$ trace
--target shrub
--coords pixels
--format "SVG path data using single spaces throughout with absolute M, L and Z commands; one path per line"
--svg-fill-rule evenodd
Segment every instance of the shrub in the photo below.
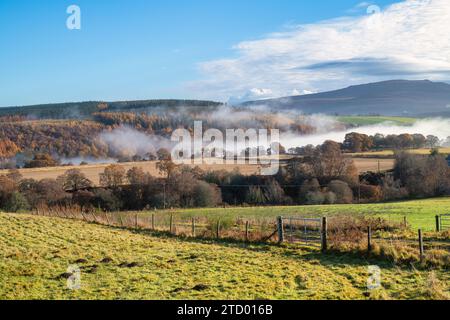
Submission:
M 335 204 L 337 199 L 337 197 L 335 193 L 331 192 L 326 192 L 324 195 L 325 198 L 324 201 L 325 204 Z
M 302 184 L 299 191 L 299 200 L 301 203 L 303 202 L 307 203 L 307 194 L 311 192 L 313 193 L 318 192 L 320 192 L 320 185 L 319 181 L 316 178 L 308 180 L 305 180 Z
M 267 200 L 267 203 L 269 203 L 273 205 L 278 205 L 285 204 L 289 202 L 287 197 L 283 189 L 276 180 L 271 180 L 266 184 L 265 188 L 265 192 L 264 193 Z
M 377 186 L 362 184 L 359 186 L 360 190 L 361 198 L 367 201 L 372 202 L 376 202 L 380 201 L 383 197 L 383 193 L 381 187 Z
M 328 189 L 336 195 L 336 203 L 343 204 L 351 204 L 353 201 L 353 193 L 351 189 L 347 183 L 339 180 L 334 180 L 329 183 L 328 188 Z
M 222 201 L 220 190 L 217 186 L 207 183 L 203 181 L 198 181 L 194 189 L 194 201 L 196 207 L 213 207 L 221 203 Z
M 111 190 L 103 189 L 96 189 L 94 192 L 95 197 L 93 201 L 94 205 L 103 209 L 103 210 L 110 211 L 117 211 L 121 209 L 122 207 L 122 201 L 117 197 L 114 194 Z
M 322 192 L 318 191 L 316 192 L 308 192 L 306 195 L 306 204 L 311 205 L 320 205 L 324 203 L 325 201 L 325 196 Z
M 246 201 L 245 202 L 252 205 L 264 204 L 266 203 L 266 199 L 263 192 L 260 187 L 256 186 L 250 186 L 247 192 L 246 199 Z
M 30 209 L 30 206 L 25 196 L 18 192 L 13 192 L 10 197 L 8 201 L 6 203 L 4 207 L 4 210 L 8 212 L 16 212 L 25 211 Z

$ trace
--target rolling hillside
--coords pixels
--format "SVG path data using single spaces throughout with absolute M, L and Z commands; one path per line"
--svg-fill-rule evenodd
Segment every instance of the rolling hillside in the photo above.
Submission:
M 144 231 L 138 232 L 55 218 L 0 213 L 0 299 L 194 299 L 415 299 L 437 299 L 448 298 L 449 273 L 444 270 L 429 271 L 397 267 L 387 262 L 362 258 L 349 254 L 320 254 L 318 250 L 292 247 L 205 241 L 175 238 L 152 234 Z M 372 291 L 367 291 L 368 265 L 378 264 L 382 272 L 382 287 Z M 79 288 L 75 290 L 68 289 L 69 271 L 79 269 Z
M 184 108 L 197 109 L 203 110 L 209 108 L 213 108 L 221 105 L 221 103 L 210 101 L 188 100 L 143 100 L 141 101 L 127 101 L 105 102 L 96 101 L 84 102 L 62 103 L 26 106 L 6 107 L 0 108 L 0 116 L 22 116 L 34 119 L 84 119 L 89 118 L 94 112 L 144 112 L 149 110 L 154 110 L 161 107 L 165 110 L 175 110 L 180 107 Z
M 263 104 L 273 108 L 286 109 L 293 109 L 301 111 L 305 113 L 322 113 L 332 115 L 373 115 L 396 116 L 412 116 L 416 117 L 427 116 L 450 116 L 450 85 L 446 83 L 437 83 L 426 80 L 421 81 L 393 80 L 387 81 L 353 86 L 339 90 L 308 95 L 287 97 L 282 98 L 247 102 L 242 105 L 247 106 L 259 105 Z

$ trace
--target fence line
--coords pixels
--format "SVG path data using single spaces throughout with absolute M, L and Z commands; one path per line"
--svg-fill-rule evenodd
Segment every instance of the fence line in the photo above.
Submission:
M 285 243 L 290 243 L 319 248 L 324 252 L 331 246 L 347 243 L 353 244 L 357 243 L 366 247 L 368 254 L 372 251 L 375 245 L 386 245 L 394 248 L 398 246 L 407 246 L 419 253 L 421 259 L 424 259 L 426 252 L 433 250 L 442 250 L 450 253 L 450 241 L 430 238 L 426 238 L 421 230 L 419 230 L 417 240 L 393 235 L 386 236 L 374 235 L 374 229 L 369 225 L 365 231 L 361 226 L 357 227 L 340 224 L 332 218 L 283 217 L 279 216 L 276 220 L 270 219 L 258 219 L 257 221 L 250 219 L 237 218 L 233 221 L 227 220 L 211 219 L 207 217 L 177 217 L 173 215 L 158 216 L 154 214 L 144 216 L 136 213 L 132 214 L 125 214 L 121 213 L 84 211 L 79 206 L 69 207 L 61 207 L 39 208 L 33 211 L 33 214 L 41 216 L 50 216 L 68 219 L 82 220 L 87 222 L 116 227 L 163 232 L 184 237 L 215 239 L 227 239 L 246 242 Z M 443 215 L 439 217 L 441 231 L 443 230 L 441 222 L 443 217 L 450 217 L 450 215 Z M 351 232 L 343 237 L 340 232 Z M 352 232 L 357 232 L 357 236 L 353 236 Z

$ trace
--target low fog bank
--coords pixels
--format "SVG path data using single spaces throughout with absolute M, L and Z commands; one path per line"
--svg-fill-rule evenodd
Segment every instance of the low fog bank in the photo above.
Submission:
M 60 163 L 63 165 L 69 165 L 78 166 L 82 164 L 111 164 L 116 163 L 119 161 L 117 159 L 107 158 L 84 157 L 83 157 L 75 157 L 71 158 L 63 158 L 59 159 Z
M 302 147 L 308 145 L 319 145 L 324 143 L 325 141 L 330 140 L 341 143 L 345 140 L 346 135 L 352 132 L 356 132 L 361 134 L 374 135 L 378 133 L 386 136 L 393 134 L 397 135 L 402 134 L 423 134 L 424 136 L 431 135 L 437 136 L 442 142 L 446 141 L 449 136 L 450 138 L 450 119 L 438 118 L 433 118 L 429 119 L 419 120 L 410 126 L 405 126 L 397 125 L 391 122 L 385 122 L 380 124 L 364 126 L 344 130 L 332 131 L 316 134 L 300 136 L 290 132 L 281 133 L 281 143 L 284 147 L 289 148 Z
M 129 127 L 122 126 L 111 131 L 105 131 L 99 136 L 99 140 L 107 145 L 111 155 L 119 157 L 129 157 L 138 156 L 145 157 L 151 154 L 155 154 L 159 149 L 164 148 L 170 150 L 174 144 L 170 140 L 164 137 L 156 135 L 149 135 Z

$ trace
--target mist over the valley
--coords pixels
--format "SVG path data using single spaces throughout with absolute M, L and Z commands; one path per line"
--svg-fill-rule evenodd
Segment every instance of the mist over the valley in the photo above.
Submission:
M 397 125 L 389 121 L 374 125 L 361 126 L 356 128 L 352 128 L 344 130 L 332 130 L 327 132 L 323 130 L 319 133 L 308 135 L 304 135 L 300 136 L 291 132 L 286 132 L 281 135 L 281 144 L 287 148 L 298 147 L 309 145 L 319 145 L 328 140 L 330 140 L 341 143 L 344 141 L 346 135 L 352 132 L 374 136 L 376 134 L 390 135 L 409 134 L 421 134 L 425 136 L 432 135 L 437 136 L 440 140 L 442 144 L 446 143 L 448 137 L 450 137 L 450 119 L 440 118 L 432 118 L 428 119 L 417 120 L 414 124 L 409 126 L 401 125 Z M 321 115 L 316 115 L 316 118 L 321 118 Z
M 376 134 L 388 135 L 411 134 L 433 135 L 438 137 L 442 145 L 448 142 L 450 135 L 450 118 L 439 118 L 419 119 L 410 125 L 400 125 L 392 121 L 388 121 L 372 125 L 365 125 L 357 127 L 340 122 L 339 118 L 322 114 L 313 114 L 307 115 L 297 110 L 286 110 L 278 111 L 274 108 L 263 105 L 258 105 L 247 107 L 236 107 L 224 105 L 211 110 L 206 110 L 194 113 L 181 108 L 179 112 L 166 112 L 162 109 L 152 111 L 165 117 L 177 119 L 183 124 L 178 127 L 187 129 L 193 134 L 194 121 L 202 121 L 203 127 L 203 133 L 207 130 L 212 128 L 221 130 L 225 138 L 226 129 L 254 129 L 258 130 L 265 129 L 280 129 L 280 143 L 287 149 L 312 145 L 317 146 L 328 140 L 342 143 L 348 133 L 355 132 L 372 136 Z M 176 143 L 170 141 L 171 134 L 150 134 L 128 126 L 121 126 L 112 130 L 102 132 L 98 138 L 102 143 L 107 144 L 110 151 L 117 158 L 138 156 L 147 159 L 149 154 L 154 154 L 161 148 L 171 150 Z M 238 145 L 239 153 L 245 149 L 247 145 Z M 247 147 L 258 147 L 251 144 Z

